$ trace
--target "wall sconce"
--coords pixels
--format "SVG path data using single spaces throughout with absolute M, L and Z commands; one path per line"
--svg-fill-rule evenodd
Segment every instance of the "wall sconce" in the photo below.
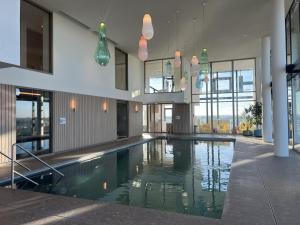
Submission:
M 136 103 L 134 109 L 135 112 L 137 113 L 139 111 L 139 107 L 138 103 Z
M 104 100 L 102 106 L 104 112 L 106 113 L 107 112 L 109 107 L 108 102 L 107 100 Z
M 70 102 L 70 107 L 73 111 L 74 113 L 76 111 L 77 103 L 75 99 L 73 98 Z

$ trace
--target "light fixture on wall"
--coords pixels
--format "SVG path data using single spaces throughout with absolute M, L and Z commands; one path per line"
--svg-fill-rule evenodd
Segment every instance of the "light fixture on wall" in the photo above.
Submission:
M 77 103 L 75 98 L 72 98 L 70 102 L 70 108 L 71 108 L 73 112 L 75 112 L 77 107 Z
M 97 48 L 95 54 L 95 61 L 101 66 L 105 66 L 109 63 L 110 59 L 110 53 L 108 47 L 106 32 L 106 24 L 102 22 L 101 22 L 99 26 L 99 39 Z
M 147 41 L 143 35 L 140 37 L 139 44 L 138 56 L 140 60 L 145 61 L 148 59 L 148 48 Z
M 103 111 L 106 113 L 107 111 L 108 113 L 109 105 L 107 99 L 105 99 L 102 104 Z
M 135 103 L 134 111 L 137 113 L 138 111 L 139 113 L 139 107 L 138 103 Z
M 154 31 L 152 22 L 152 18 L 151 18 L 150 14 L 145 14 L 143 18 L 143 22 L 142 33 L 145 38 L 145 39 L 150 40 L 152 39 L 154 35 Z

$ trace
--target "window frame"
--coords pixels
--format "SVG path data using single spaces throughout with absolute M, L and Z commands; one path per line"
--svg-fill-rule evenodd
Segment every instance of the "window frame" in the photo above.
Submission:
M 146 92 L 146 63 L 150 62 L 161 61 L 162 73 L 162 85 L 164 90 L 164 80 L 163 76 L 164 70 L 164 61 L 171 60 L 175 60 L 175 58 L 173 57 L 169 57 L 165 58 L 161 58 L 148 60 L 144 61 L 144 94 L 157 94 L 174 93 L 179 93 L 184 91 L 176 91 L 175 89 L 175 85 L 174 81 L 175 77 L 175 71 L 174 69 L 174 74 L 172 80 L 173 78 L 173 91 L 169 92 L 164 92 L 166 91 L 160 92 L 156 92 L 150 93 L 152 92 Z M 180 69 L 180 79 L 181 79 L 183 75 L 182 73 L 183 69 L 182 67 L 182 63 L 181 62 Z M 181 56 L 181 60 L 182 62 L 182 58 Z
M 51 75 L 53 75 L 53 16 L 52 12 L 36 3 L 30 0 L 21 0 L 20 8 L 20 16 L 22 8 L 21 6 L 22 2 L 24 2 L 31 5 L 32 6 L 37 8 L 38 9 L 43 11 L 48 14 L 49 18 L 49 71 L 39 70 L 26 67 L 21 65 L 21 53 L 20 56 L 20 68 L 32 71 L 39 72 Z M 21 24 L 22 20 L 21 15 L 20 17 L 20 41 L 21 39 Z M 21 40 L 20 42 L 20 54 L 22 45 Z
M 116 59 L 115 62 L 115 88 L 118 90 L 128 91 L 128 85 L 129 87 L 128 82 L 129 84 L 128 77 L 129 72 L 128 70 L 129 66 L 128 65 L 128 53 L 127 53 L 124 51 L 116 47 L 115 48 L 115 59 L 116 57 L 116 51 L 118 51 L 124 54 L 125 56 L 125 63 L 126 67 L 125 71 L 126 81 L 125 89 L 124 89 L 117 87 L 116 77 L 117 73 L 116 72 L 116 68 L 117 64 L 116 63 Z

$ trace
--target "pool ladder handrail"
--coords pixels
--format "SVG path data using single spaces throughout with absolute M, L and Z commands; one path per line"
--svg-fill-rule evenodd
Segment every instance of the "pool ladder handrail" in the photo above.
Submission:
M 16 171 L 14 167 L 15 167 L 15 163 L 19 165 L 29 171 L 32 171 L 28 167 L 17 161 L 12 158 L 14 157 L 10 157 L 1 152 L 1 154 L 5 156 L 6 158 L 10 159 L 11 163 L 11 188 L 15 187 L 14 186 L 14 179 L 15 179 L 14 175 L 16 174 L 21 177 L 27 180 L 36 185 L 40 185 L 39 184 L 26 176 Z M 11 150 L 11 155 L 14 156 L 14 151 L 16 147 L 19 147 L 20 149 L 28 154 L 46 166 L 53 171 L 58 174 L 62 177 L 64 177 L 64 174 L 59 171 L 44 161 L 39 157 L 38 157 L 20 145 L 16 143 L 12 145 Z

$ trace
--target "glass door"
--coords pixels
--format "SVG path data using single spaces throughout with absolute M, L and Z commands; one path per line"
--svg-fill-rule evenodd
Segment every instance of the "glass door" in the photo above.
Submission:
M 293 108 L 292 106 L 293 122 L 293 131 L 294 135 L 293 140 L 294 149 L 298 151 L 300 151 L 300 74 L 293 78 L 292 83 L 293 90 L 292 91 L 292 99 Z
M 17 143 L 33 153 L 38 155 L 43 154 L 49 153 L 51 148 L 51 94 L 50 92 L 31 90 L 29 89 L 17 88 L 16 95 L 16 137 Z M 25 158 L 29 156 L 18 148 L 16 154 L 17 159 Z

